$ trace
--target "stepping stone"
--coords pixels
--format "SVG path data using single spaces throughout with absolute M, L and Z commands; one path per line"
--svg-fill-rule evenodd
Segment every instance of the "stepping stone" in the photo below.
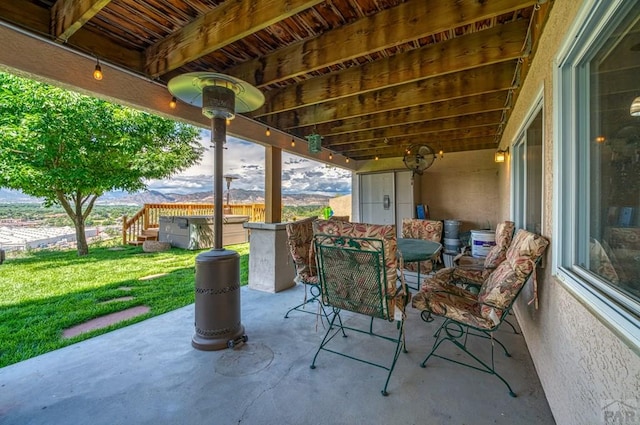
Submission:
M 89 321 L 64 330 L 62 336 L 67 339 L 92 330 L 104 328 L 118 322 L 122 321 L 148 313 L 150 311 L 150 307 L 146 306 L 137 306 L 125 310 L 98 317 Z
M 136 297 L 130 296 L 126 296 L 122 297 L 116 298 L 101 302 L 98 304 L 107 304 L 115 302 L 120 302 L 133 300 Z
M 134 288 L 126 286 L 120 286 L 122 287 L 118 287 L 117 289 L 123 291 L 130 291 Z
M 143 281 L 150 280 L 168 275 L 168 273 L 162 273 L 158 274 L 150 275 L 139 278 L 140 281 Z

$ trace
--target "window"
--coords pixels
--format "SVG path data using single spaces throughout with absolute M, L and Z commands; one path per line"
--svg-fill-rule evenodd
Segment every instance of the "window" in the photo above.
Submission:
M 514 181 L 512 199 L 514 199 L 514 220 L 517 228 L 522 228 L 541 235 L 542 217 L 542 146 L 543 134 L 541 105 L 535 107 L 533 117 L 526 122 L 524 131 L 519 135 L 512 149 L 513 169 L 513 175 Z
M 557 109 L 558 163 L 556 175 L 556 214 L 559 232 L 555 251 L 558 276 L 612 329 L 636 347 L 640 347 L 638 327 L 640 314 L 640 116 L 631 116 L 631 104 L 640 94 L 640 1 L 615 0 L 610 2 L 589 2 L 576 25 L 575 35 L 561 58 L 556 81 L 559 104 Z

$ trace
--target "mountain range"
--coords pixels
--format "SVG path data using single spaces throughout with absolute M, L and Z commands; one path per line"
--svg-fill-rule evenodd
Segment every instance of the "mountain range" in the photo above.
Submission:
M 200 202 L 213 202 L 213 191 L 191 193 L 187 194 L 167 193 L 152 190 L 135 193 L 130 193 L 122 191 L 115 191 L 106 193 L 98 199 L 97 203 L 105 205 L 142 205 L 146 203 L 177 203 Z M 291 206 L 308 205 L 326 205 L 331 196 L 316 194 L 282 194 L 282 204 Z M 230 189 L 230 203 L 264 203 L 264 191 L 237 189 Z M 40 203 L 40 199 L 28 196 L 18 191 L 0 189 L 0 203 Z M 226 191 L 223 198 L 226 203 Z

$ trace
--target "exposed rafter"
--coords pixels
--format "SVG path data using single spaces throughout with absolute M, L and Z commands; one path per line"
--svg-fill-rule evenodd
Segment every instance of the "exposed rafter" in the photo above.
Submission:
M 154 78 L 173 70 L 255 32 L 263 29 L 279 21 L 296 14 L 323 1 L 321 0 L 291 0 L 284 2 L 277 0 L 244 0 L 223 2 L 220 6 L 201 16 L 180 30 L 174 33 L 147 49 L 145 69 L 147 74 Z
M 312 133 L 320 133 L 324 149 L 318 159 L 327 158 L 330 151 L 344 162 L 341 153 L 354 160 L 403 156 L 408 144 L 435 143 L 446 152 L 496 148 L 510 114 L 510 110 L 524 81 L 553 1 L 539 5 L 537 0 L 323 0 L 56 0 L 13 0 L 0 3 L 0 21 L 81 52 L 81 56 L 98 58 L 106 71 L 102 86 L 109 84 L 110 64 L 161 86 L 175 75 L 197 71 L 213 71 L 235 76 L 261 88 L 267 99 L 263 107 L 246 116 L 253 119 L 250 139 L 288 149 L 292 137 L 302 139 Z M 167 99 L 159 99 L 151 109 L 166 112 Z M 279 135 L 262 141 L 263 125 Z M 83 69 L 90 73 L 94 65 L 82 64 Z M 608 96 L 620 96 L 613 87 Z M 46 69 L 41 75 L 49 79 Z
M 112 0 L 59 0 L 52 6 L 51 19 L 51 25 L 55 38 L 63 42 L 65 42 L 83 26 L 87 22 L 91 19 Z

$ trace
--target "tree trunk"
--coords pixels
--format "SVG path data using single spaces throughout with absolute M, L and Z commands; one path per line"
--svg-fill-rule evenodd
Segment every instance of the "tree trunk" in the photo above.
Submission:
M 72 220 L 75 227 L 77 246 L 77 250 L 78 256 L 86 256 L 89 252 L 85 232 L 85 221 L 91 212 L 98 195 L 93 194 L 83 197 L 80 191 L 70 195 L 68 200 L 63 191 L 59 190 L 56 193 L 56 197 L 61 205 Z
M 77 245 L 77 250 L 78 256 L 84 256 L 89 253 L 88 246 L 86 238 L 84 218 L 81 213 L 75 221 L 75 226 Z

